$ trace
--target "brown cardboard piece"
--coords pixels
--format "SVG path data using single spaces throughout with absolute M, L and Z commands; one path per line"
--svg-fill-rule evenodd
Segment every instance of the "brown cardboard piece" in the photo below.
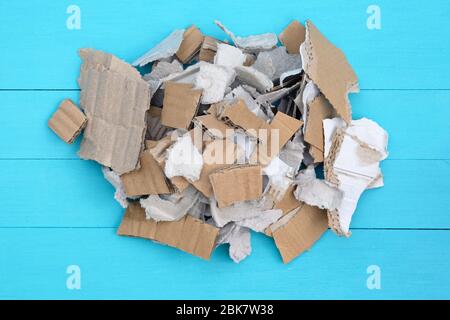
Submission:
M 324 158 L 324 144 L 323 121 L 324 119 L 333 118 L 335 115 L 335 111 L 331 105 L 325 97 L 320 93 L 309 105 L 307 119 L 307 124 L 305 130 L 304 140 L 310 144 L 310 153 L 313 157 L 315 163 L 323 162 Z
M 150 89 L 137 70 L 127 63 L 110 54 L 91 49 L 80 49 L 79 54 L 83 61 L 78 82 L 81 89 L 80 98 L 80 105 L 83 109 L 88 120 L 79 152 L 80 157 L 84 159 L 91 159 L 111 168 L 119 175 L 133 170 L 137 167 L 142 146 L 146 127 L 145 114 L 150 106 Z
M 245 130 L 249 134 L 254 136 L 258 136 L 258 130 L 265 127 L 267 124 L 264 120 L 258 117 L 250 111 L 243 100 L 239 99 L 234 103 L 229 105 L 224 105 L 219 117 L 219 118 L 224 120 L 228 124 L 234 127 L 240 128 Z M 220 108 L 220 106 L 216 106 L 216 108 Z
M 193 121 L 196 126 L 200 128 L 205 130 L 208 135 L 213 138 L 223 139 L 233 134 L 233 130 L 229 130 L 232 129 L 222 121 L 218 119 L 211 114 L 204 115 L 195 117 Z
M 217 44 L 222 42 L 221 41 L 209 36 L 205 36 L 202 44 L 200 50 L 199 56 L 199 60 L 207 62 L 213 63 L 215 55 L 217 51 Z
M 284 263 L 288 263 L 305 251 L 310 249 L 315 242 L 323 235 L 328 228 L 328 220 L 326 210 L 319 209 L 319 208 L 303 204 L 299 211 L 285 224 L 274 230 L 272 230 L 274 239 L 277 247 L 280 252 Z
M 183 36 L 183 40 L 176 54 L 178 58 L 183 64 L 187 63 L 198 53 L 203 42 L 204 36 L 196 26 L 192 25 L 185 31 Z
M 192 84 L 169 82 L 171 81 L 165 83 L 165 89 L 163 107 L 161 114 L 161 123 L 166 126 L 174 128 L 178 128 L 189 129 L 191 122 L 197 111 L 202 91 L 200 90 L 194 90 Z
M 227 207 L 235 203 L 250 200 L 257 200 L 262 194 L 262 186 L 263 180 L 262 178 L 261 167 L 257 165 L 237 165 L 218 170 L 212 173 L 209 177 L 217 203 L 219 208 Z
M 291 117 L 280 111 L 278 111 L 272 120 L 270 124 L 265 124 L 263 128 L 268 130 L 266 140 L 260 135 L 260 142 L 252 156 L 252 161 L 256 161 L 263 165 L 267 165 L 279 153 L 281 149 L 303 125 L 302 121 L 295 118 Z M 278 144 L 272 142 L 278 138 Z
M 209 178 L 210 174 L 220 169 L 231 167 L 239 157 L 242 152 L 237 145 L 227 139 L 222 140 L 214 140 L 207 144 L 204 150 L 203 155 L 204 163 L 199 180 L 192 182 L 193 186 L 202 193 L 205 197 L 210 198 L 213 194 L 213 189 Z M 215 158 L 219 151 L 222 154 Z M 218 159 L 214 163 L 211 159 Z
M 146 195 L 167 194 L 171 192 L 167 183 L 167 180 L 162 169 L 153 157 L 148 150 L 142 152 L 140 159 L 140 168 L 125 174 L 121 176 L 121 177 L 127 197 Z M 146 144 L 151 147 L 156 145 L 157 141 L 146 141 Z
M 61 103 L 56 111 L 49 120 L 47 125 L 64 141 L 70 144 L 74 142 L 77 137 L 81 132 L 87 123 L 87 118 L 79 108 L 69 99 L 64 99 Z
M 286 48 L 289 54 L 299 54 L 300 45 L 304 42 L 305 38 L 306 30 L 304 26 L 298 21 L 294 20 L 287 26 L 279 36 L 280 41 Z
M 117 232 L 119 235 L 137 237 L 158 241 L 204 259 L 208 261 L 214 248 L 219 229 L 211 225 L 205 223 L 189 215 L 184 216 L 183 218 L 177 221 L 165 222 L 157 222 L 151 219 L 147 221 L 145 211 L 138 203 L 130 203 L 127 209 Z
M 348 96 L 349 92 L 358 92 L 358 80 L 354 71 L 348 62 L 343 52 L 326 39 L 312 23 L 310 20 L 306 22 L 307 27 L 306 40 L 302 46 L 301 53 L 304 60 L 304 69 L 309 78 L 313 81 L 335 109 L 341 118 L 349 124 L 351 120 L 351 108 Z

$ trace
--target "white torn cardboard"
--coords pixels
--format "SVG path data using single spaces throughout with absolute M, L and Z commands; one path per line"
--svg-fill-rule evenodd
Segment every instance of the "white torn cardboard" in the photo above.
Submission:
M 217 51 L 214 58 L 214 64 L 226 67 L 233 68 L 238 66 L 242 66 L 246 60 L 246 56 L 240 49 L 230 45 L 223 43 L 219 43 L 217 46 Z
M 217 239 L 217 246 L 224 244 L 229 244 L 229 255 L 232 260 L 236 263 L 240 262 L 244 259 L 251 254 L 251 236 L 249 228 L 242 227 L 234 223 L 230 223 L 220 229 L 219 235 Z
M 273 48 L 277 45 L 278 41 L 277 35 L 273 33 L 267 33 L 258 35 L 254 35 L 246 37 L 235 36 L 232 32 L 227 29 L 221 22 L 216 20 L 215 24 L 227 34 L 231 39 L 236 46 L 237 47 L 247 52 L 256 52 L 260 51 L 269 50 Z
M 324 120 L 325 146 L 326 157 L 324 162 L 325 168 L 325 177 L 327 181 L 343 192 L 343 198 L 339 207 L 335 210 L 328 210 L 330 227 L 338 234 L 341 235 L 349 236 L 350 223 L 358 201 L 361 194 L 365 190 L 381 177 L 380 161 L 384 160 L 387 156 L 387 151 L 388 135 L 380 126 L 371 120 L 364 118 L 357 120 L 353 120 L 348 127 L 338 118 Z
M 194 83 L 196 89 L 202 89 L 201 103 L 206 104 L 210 104 L 218 102 L 223 100 L 227 87 L 232 83 L 235 77 L 235 72 L 231 69 L 220 66 L 207 63 L 203 63 L 200 67 L 199 73 L 197 75 Z

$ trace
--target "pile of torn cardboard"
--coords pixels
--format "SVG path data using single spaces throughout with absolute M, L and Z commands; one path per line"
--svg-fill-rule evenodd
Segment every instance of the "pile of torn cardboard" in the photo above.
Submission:
M 79 153 L 81 158 L 94 160 L 101 164 L 104 176 L 116 189 L 115 197 L 126 210 L 118 231 L 119 235 L 145 238 L 174 247 L 208 260 L 216 246 L 229 243 L 229 256 L 237 263 L 251 254 L 250 231 L 261 232 L 273 238 L 284 262 L 288 262 L 310 248 L 330 228 L 338 235 L 350 236 L 350 223 L 360 196 L 364 190 L 383 186 L 379 162 L 387 157 L 387 133 L 373 121 L 366 119 L 353 120 L 348 93 L 358 91 L 357 77 L 341 51 L 325 38 L 312 22 L 292 22 L 279 36 L 269 33 L 243 37 L 235 35 L 222 24 L 216 21 L 232 42 L 205 36 L 194 24 L 185 30 L 176 30 L 131 65 L 110 54 L 91 49 L 81 49 L 79 53 L 83 61 L 78 82 L 81 89 L 79 109 L 71 100 L 65 100 L 49 121 L 49 125 L 65 142 L 72 143 L 84 128 L 84 134 Z M 134 66 L 152 65 L 151 72 L 143 75 Z M 324 180 L 315 176 L 319 169 L 324 171 Z

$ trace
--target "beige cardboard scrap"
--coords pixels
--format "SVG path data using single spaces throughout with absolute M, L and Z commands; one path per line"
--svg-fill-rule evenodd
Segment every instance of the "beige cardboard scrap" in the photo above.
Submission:
M 201 192 L 204 196 L 208 198 L 212 196 L 213 192 L 212 186 L 209 178 L 210 174 L 217 170 L 229 167 L 234 164 L 241 155 L 243 151 L 229 139 L 222 140 L 214 140 L 207 144 L 203 153 L 203 165 L 199 180 L 191 182 L 194 187 Z
M 133 170 L 137 167 L 146 128 L 145 114 L 150 106 L 150 91 L 148 85 L 141 77 L 138 71 L 125 62 L 110 54 L 90 49 L 82 49 L 78 52 L 83 61 L 78 82 L 81 89 L 80 98 L 80 105 L 83 109 L 88 120 L 79 152 L 80 157 L 84 159 L 91 159 L 111 168 L 119 175 Z
M 151 105 L 147 115 L 147 130 L 145 138 L 147 140 L 161 140 L 171 129 L 161 124 L 161 118 L 162 108 L 156 107 Z
M 252 160 L 267 166 L 273 158 L 279 153 L 281 149 L 303 125 L 302 121 L 289 116 L 279 111 L 272 120 L 270 124 L 265 124 L 264 128 L 268 129 L 267 135 L 267 139 L 262 139 L 260 135 L 260 142 L 257 149 L 254 153 Z
M 226 207 L 238 202 L 249 200 L 257 200 L 262 194 L 262 180 L 261 167 L 257 165 L 237 165 L 224 169 L 220 169 L 209 175 L 214 193 L 214 195 L 217 200 L 219 209 L 220 208 Z
M 323 235 L 328 228 L 328 221 L 326 211 L 321 209 L 304 204 L 301 208 L 287 223 L 275 230 L 273 230 L 273 237 L 282 257 L 284 263 L 288 263 L 305 251 L 310 249 L 315 242 Z
M 228 105 L 224 106 L 220 114 L 219 118 L 225 120 L 228 124 L 238 128 L 245 129 L 243 130 L 248 131 L 249 134 L 254 136 L 258 134 L 258 130 L 264 128 L 267 124 L 265 121 L 257 116 L 248 109 L 244 101 L 239 98 L 235 103 Z
M 66 99 L 62 101 L 57 110 L 48 121 L 48 126 L 65 142 L 70 144 L 74 142 L 74 141 L 81 132 L 87 123 L 87 118 L 79 108 L 69 99 Z
M 119 235 L 137 237 L 148 239 L 160 242 L 207 260 L 209 259 L 214 248 L 219 229 L 211 225 L 202 222 L 202 221 L 187 215 L 179 221 L 167 222 L 157 222 L 153 220 L 147 220 L 144 209 L 137 203 L 131 203 L 127 209 L 117 232 Z
M 179 128 L 188 129 L 197 110 L 202 90 L 194 90 L 192 84 L 177 83 L 170 81 L 165 83 L 165 90 L 163 106 L 161 117 L 161 123 L 166 126 L 174 128 Z
M 221 41 L 209 36 L 205 36 L 202 45 L 200 49 L 199 58 L 199 60 L 212 63 L 214 62 L 214 58 L 217 51 L 217 46 Z
M 223 139 L 232 135 L 234 130 L 230 130 L 231 128 L 212 114 L 205 114 L 207 115 L 198 116 L 193 119 L 194 124 L 198 127 L 205 130 L 208 135 L 214 138 Z
M 183 63 L 187 63 L 198 53 L 203 42 L 204 36 L 196 26 L 192 25 L 184 32 L 183 39 L 179 48 L 176 54 L 179 60 Z
M 145 195 L 166 194 L 170 193 L 170 191 L 166 178 L 162 169 L 150 153 L 149 151 L 143 151 L 140 158 L 140 168 L 123 175 L 121 177 L 127 196 L 140 196 Z M 148 143 L 155 145 L 157 141 L 145 141 Z
M 306 40 L 301 46 L 300 52 L 302 57 L 304 70 L 311 80 L 318 86 L 320 90 L 336 110 L 339 115 L 349 124 L 351 120 L 351 108 L 348 96 L 350 92 L 359 92 L 357 76 L 348 62 L 343 52 L 326 39 L 312 23 L 311 21 L 307 21 L 306 26 Z
M 298 21 L 294 19 L 279 36 L 280 41 L 287 49 L 290 54 L 299 54 L 300 45 L 304 42 L 305 38 L 306 30 L 304 26 Z
M 331 105 L 328 101 L 323 95 L 319 95 L 309 104 L 306 127 L 305 128 L 304 140 L 311 145 L 310 152 L 314 159 L 314 163 L 323 162 L 324 141 L 323 126 L 323 120 L 326 119 L 331 118 L 335 116 L 335 112 Z

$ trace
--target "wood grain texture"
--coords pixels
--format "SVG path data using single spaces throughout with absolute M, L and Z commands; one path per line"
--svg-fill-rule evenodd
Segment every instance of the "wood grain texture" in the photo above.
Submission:
M 66 8 L 74 2 L 45 0 L 41 1 L 4 1 L 0 4 L 1 30 L 0 88 L 77 88 L 74 75 L 78 72 L 80 61 L 76 53 L 80 47 L 92 47 L 113 53 L 129 62 L 133 61 L 165 37 L 175 28 L 185 28 L 194 22 L 204 33 L 223 39 L 223 34 L 213 23 L 213 19 L 219 19 L 238 35 L 271 32 L 280 33 L 292 19 L 311 19 L 328 38 L 344 50 L 359 76 L 362 88 L 373 88 L 393 89 L 403 88 L 450 89 L 450 66 L 447 62 L 450 51 L 446 30 L 450 29 L 450 2 L 442 0 L 428 0 L 425 5 L 422 0 L 399 1 L 379 0 L 375 3 L 381 8 L 382 28 L 377 31 L 367 29 L 366 22 L 368 15 L 366 11 L 371 2 L 362 1 L 330 0 L 317 1 L 287 0 L 282 2 L 253 0 L 241 1 L 215 0 L 171 1 L 155 1 L 137 0 L 132 2 L 100 0 L 95 1 L 83 0 L 75 1 L 81 10 L 81 30 L 70 30 L 66 28 Z
M 320 298 L 339 299 L 356 298 L 360 299 L 395 298 L 450 298 L 450 264 L 447 247 L 439 244 L 450 242 L 450 232 L 440 231 L 356 230 L 350 239 L 337 238 L 330 230 L 316 244 L 311 250 L 288 265 L 283 265 L 272 239 L 260 234 L 252 234 L 253 250 L 252 255 L 240 264 L 235 264 L 229 259 L 226 246 L 219 247 L 208 262 L 174 249 L 145 240 L 117 236 L 114 229 L 45 229 L 0 229 L 0 256 L 8 256 L 8 263 L 0 263 L 0 298 L 53 298 L 64 299 L 115 298 L 138 299 L 150 298 L 169 299 L 183 298 L 196 299 L 230 298 L 255 299 L 262 298 L 309 299 Z M 66 285 L 66 268 L 70 265 L 78 265 L 81 270 L 81 290 L 67 290 Z M 381 267 L 381 290 L 369 290 L 366 285 L 367 269 L 371 264 Z
M 311 1 L 291 0 L 280 2 L 255 0 L 241 1 L 216 0 L 168 1 L 60 1 L 42 0 L 38 1 L 0 1 L 0 111 L 0 201 L 0 298 L 81 298 L 160 298 L 194 299 L 199 298 L 356 299 L 450 299 L 450 258 L 448 254 L 450 239 L 450 150 L 448 146 L 450 109 L 450 42 L 446 40 L 450 25 L 450 2 L 442 0 L 376 1 L 381 10 L 382 30 L 367 30 L 367 7 L 373 2 L 336 0 Z M 130 62 L 148 50 L 176 28 L 184 28 L 193 22 L 206 34 L 223 39 L 223 35 L 212 21 L 217 18 L 238 35 L 280 31 L 293 19 L 303 20 L 310 18 L 324 34 L 345 52 L 360 79 L 361 94 L 351 95 L 354 118 L 367 117 L 376 121 L 390 133 L 389 159 L 382 164 L 386 184 L 384 188 L 367 191 L 360 200 L 352 225 L 353 236 L 349 239 L 337 238 L 330 230 L 309 252 L 284 266 L 272 240 L 260 234 L 252 234 L 253 253 L 248 259 L 237 265 L 230 260 L 225 246 L 220 247 L 208 262 L 167 247 L 144 240 L 119 237 L 115 234 L 124 210 L 113 199 L 114 190 L 103 178 L 98 164 L 78 159 L 79 140 L 73 145 L 66 145 L 47 126 L 47 121 L 62 99 L 70 98 L 78 102 L 77 80 L 80 63 L 77 51 L 80 47 L 91 47 L 110 52 Z M 81 267 L 82 289 L 71 291 L 66 288 L 66 267 L 73 264 Z M 370 290 L 366 288 L 367 268 L 370 264 L 381 267 L 381 290 Z M 81 30 L 66 29 L 67 6 L 77 4 L 81 10 Z

